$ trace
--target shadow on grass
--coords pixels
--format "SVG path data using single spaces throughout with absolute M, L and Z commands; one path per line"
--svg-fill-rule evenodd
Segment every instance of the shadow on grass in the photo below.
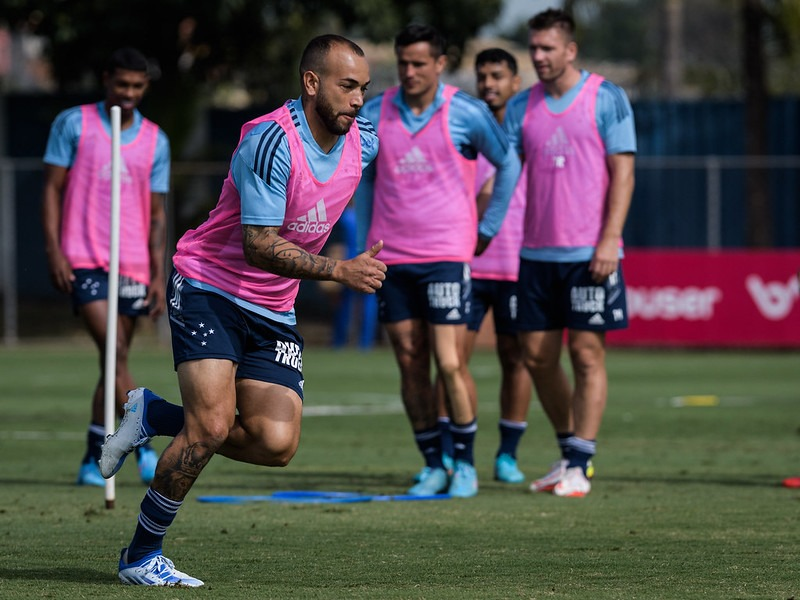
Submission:
M 746 478 L 724 477 L 709 475 L 698 476 L 697 473 L 685 476 L 667 477 L 637 475 L 633 476 L 602 476 L 598 481 L 612 483 L 637 484 L 648 483 L 652 484 L 683 485 L 687 484 L 740 487 L 782 487 L 782 481 L 787 475 L 763 474 Z
M 253 472 L 215 473 L 201 476 L 194 489 L 213 490 L 255 490 L 261 493 L 282 489 L 323 490 L 327 491 L 344 490 L 350 491 L 377 492 L 388 490 L 403 490 L 414 484 L 409 473 L 372 473 L 349 471 L 314 471 L 302 470 L 292 471 L 265 469 L 256 472 L 255 477 Z M 783 487 L 782 482 L 788 475 L 783 474 L 762 474 L 745 478 L 693 474 L 665 476 L 631 475 L 601 475 L 597 483 L 622 484 L 706 485 L 713 486 L 750 487 Z M 73 481 L 55 482 L 44 479 L 0 478 L 0 486 L 53 486 L 73 488 L 102 489 L 98 486 L 77 486 Z M 147 488 L 143 483 L 131 481 L 116 481 L 117 488 Z M 501 488 L 512 488 L 506 484 L 497 484 Z M 484 484 L 494 484 L 493 480 L 486 480 Z M 514 488 L 527 488 L 526 484 Z
M 266 488 L 270 491 L 283 488 L 313 490 L 329 490 L 346 489 L 350 491 L 365 491 L 402 490 L 413 485 L 409 476 L 392 473 L 369 473 L 350 471 L 335 472 L 331 471 L 297 471 L 296 472 L 263 470 L 263 477 L 254 477 L 250 475 L 245 479 L 238 474 L 222 475 L 217 474 L 206 479 L 198 479 L 198 487 L 208 490 L 253 489 L 263 492 Z
M 37 568 L 26 568 L 12 569 L 0 567 L 0 580 L 51 581 L 96 584 L 118 584 L 119 580 L 116 574 L 107 570 L 94 570 L 85 568 L 67 567 L 59 567 L 52 565 L 48 565 Z

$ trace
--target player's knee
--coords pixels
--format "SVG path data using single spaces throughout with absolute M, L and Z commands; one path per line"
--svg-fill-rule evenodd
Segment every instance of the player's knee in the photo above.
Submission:
M 185 423 L 184 430 L 190 443 L 196 443 L 201 444 L 206 447 L 215 452 L 224 444 L 229 434 L 230 428 L 229 424 L 221 420 L 208 419 L 201 423 L 191 423 L 188 421 Z
M 288 465 L 295 454 L 298 446 L 297 442 L 292 440 L 271 440 L 268 446 L 264 448 L 262 455 L 262 465 L 273 467 L 284 467 Z
M 528 352 L 524 354 L 523 360 L 525 365 L 530 372 L 538 372 L 547 371 L 556 368 L 559 364 L 557 360 L 553 360 L 551 357 L 534 353 Z
M 585 372 L 589 372 L 604 368 L 605 356 L 604 352 L 600 349 L 593 347 L 580 346 L 570 347 L 570 355 L 572 364 L 574 369 Z
M 278 467 L 284 467 L 288 465 L 295 454 L 296 450 L 296 445 L 294 448 L 290 448 L 283 451 L 277 454 L 272 455 L 272 458 L 270 462 L 267 466 Z
M 299 443 L 299 434 L 292 428 L 273 428 L 269 430 L 263 430 L 258 433 L 259 461 L 262 466 L 281 467 L 287 466 L 296 453 Z
M 457 356 L 449 357 L 438 360 L 437 365 L 439 373 L 445 378 L 450 379 L 454 378 L 459 372 L 462 366 L 461 362 Z

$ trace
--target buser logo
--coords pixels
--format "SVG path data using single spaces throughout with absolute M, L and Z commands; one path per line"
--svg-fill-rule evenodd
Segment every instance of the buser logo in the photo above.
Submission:
M 324 233 L 330 230 L 331 226 L 327 221 L 327 216 L 325 204 L 323 198 L 317 202 L 316 206 L 308 211 L 306 215 L 300 216 L 294 221 L 287 226 L 288 230 L 300 233 Z

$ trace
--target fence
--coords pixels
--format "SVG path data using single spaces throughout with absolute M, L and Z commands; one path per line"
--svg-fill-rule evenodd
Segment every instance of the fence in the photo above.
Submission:
M 772 217 L 776 230 L 776 247 L 800 247 L 800 156 L 708 156 L 638 156 L 636 167 L 637 184 L 630 216 L 624 233 L 628 247 L 658 247 L 662 248 L 701 247 L 713 250 L 725 247 L 742 247 L 743 236 L 736 233 L 747 226 L 742 208 L 744 201 L 744 174 L 749 169 L 766 169 L 769 173 Z M 49 285 L 40 224 L 41 159 L 0 159 L 0 289 L 2 293 L 3 341 L 6 346 L 16 344 L 21 335 L 19 311 L 20 303 L 38 299 L 53 299 L 56 295 Z M 177 235 L 201 222 L 215 203 L 229 164 L 218 162 L 175 162 L 172 166 L 172 189 L 168 204 L 168 248 L 173 248 Z M 326 310 L 322 303 L 310 301 L 308 309 L 313 313 Z M 297 302 L 303 302 L 302 292 Z

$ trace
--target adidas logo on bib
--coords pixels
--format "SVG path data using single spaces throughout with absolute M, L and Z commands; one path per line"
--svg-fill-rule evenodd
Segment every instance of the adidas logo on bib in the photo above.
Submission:
M 310 233 L 315 234 L 324 233 L 330 230 L 331 225 L 328 221 L 325 203 L 323 199 L 317 202 L 316 206 L 308 211 L 306 215 L 300 216 L 294 221 L 287 226 L 287 229 L 299 233 Z

